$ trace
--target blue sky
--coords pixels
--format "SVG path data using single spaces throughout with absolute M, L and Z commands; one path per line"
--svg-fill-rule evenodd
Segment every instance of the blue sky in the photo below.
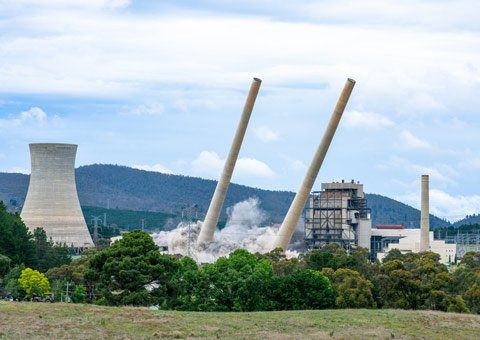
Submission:
M 112 163 L 165 172 L 217 179 L 228 150 L 252 76 L 261 77 L 263 82 L 234 176 L 234 182 L 263 188 L 296 190 L 323 132 L 345 79 L 351 77 L 357 80 L 357 85 L 316 184 L 317 189 L 322 181 L 353 179 L 364 182 L 366 191 L 386 195 L 415 206 L 419 204 L 420 174 L 431 174 L 431 211 L 452 221 L 480 211 L 480 115 L 480 2 L 471 0 L 435 1 L 346 0 L 281 2 L 275 1 L 158 1 L 96 0 L 0 0 L 0 171 L 29 172 L 28 142 L 66 142 L 79 144 L 77 164 Z

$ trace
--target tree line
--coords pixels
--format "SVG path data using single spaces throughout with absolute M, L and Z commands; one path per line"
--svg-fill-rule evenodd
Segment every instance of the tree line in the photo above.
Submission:
M 157 306 L 161 309 L 192 311 L 257 311 L 338 308 L 391 308 L 437 310 L 443 311 L 480 313 L 480 253 L 467 253 L 457 267 L 449 268 L 442 264 L 438 255 L 432 252 L 403 254 L 393 249 L 382 262 L 370 263 L 366 249 L 357 248 L 350 254 L 335 244 L 289 259 L 279 250 L 264 254 L 253 254 L 240 249 L 212 263 L 197 264 L 192 258 L 162 254 L 147 233 L 137 230 L 124 234 L 122 239 L 103 250 L 90 249 L 80 258 L 73 261 L 64 253 L 67 248 L 50 243 L 41 229 L 30 234 L 17 215 L 10 215 L 0 208 L 0 284 L 2 294 L 21 299 L 49 295 L 53 300 L 91 303 L 114 306 Z

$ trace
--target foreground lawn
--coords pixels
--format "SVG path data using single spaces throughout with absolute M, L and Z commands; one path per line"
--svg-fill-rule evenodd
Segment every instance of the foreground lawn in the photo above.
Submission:
M 146 308 L 121 307 L 102 307 L 89 305 L 0 302 L 0 338 L 71 338 L 92 339 L 115 338 L 153 338 L 157 337 L 178 338 L 204 337 L 215 338 L 364 338 L 368 337 L 399 338 L 474 339 L 480 337 L 480 316 L 426 311 L 380 310 L 341 310 L 229 313 L 213 313 L 152 311 Z

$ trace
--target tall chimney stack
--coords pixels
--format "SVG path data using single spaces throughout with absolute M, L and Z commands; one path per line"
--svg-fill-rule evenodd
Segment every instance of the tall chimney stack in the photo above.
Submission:
M 233 172 L 245 134 L 255 101 L 258 94 L 261 83 L 261 79 L 254 78 L 250 88 L 238 126 L 227 159 L 226 159 L 221 177 L 217 185 L 212 199 L 204 221 L 201 228 L 200 233 L 197 240 L 197 244 L 201 244 L 212 241 L 216 227 L 231 179 Z
M 429 220 L 429 175 L 422 175 L 421 180 L 421 224 L 420 247 L 420 252 L 430 251 L 429 236 L 429 229 L 430 225 Z
M 285 251 L 287 248 L 298 222 L 303 209 L 310 194 L 315 181 L 334 135 L 346 106 L 352 91 L 355 84 L 355 80 L 348 78 L 345 84 L 342 92 L 334 110 L 326 130 L 313 158 L 305 177 L 293 201 L 281 226 L 274 240 L 273 248 L 281 248 Z

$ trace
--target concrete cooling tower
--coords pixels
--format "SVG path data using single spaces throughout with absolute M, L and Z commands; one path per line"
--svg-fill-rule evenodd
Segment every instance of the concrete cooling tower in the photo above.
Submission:
M 31 173 L 29 186 L 21 216 L 26 225 L 31 231 L 40 226 L 54 242 L 64 243 L 68 246 L 79 248 L 90 247 L 94 245 L 81 210 L 76 188 L 75 175 L 75 162 L 77 145 L 69 144 L 57 144 L 44 143 L 40 144 L 30 144 L 31 164 Z

